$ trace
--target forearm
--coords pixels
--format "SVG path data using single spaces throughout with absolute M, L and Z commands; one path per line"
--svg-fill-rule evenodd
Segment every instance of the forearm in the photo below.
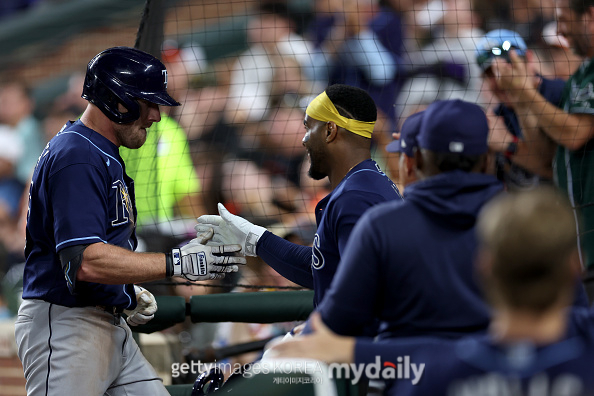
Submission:
M 524 113 L 528 113 L 533 114 L 536 120 L 536 126 L 539 128 L 556 143 L 572 150 L 578 149 L 585 145 L 594 135 L 594 116 L 587 114 L 571 114 L 567 113 L 550 103 L 534 88 L 524 90 L 518 102 L 517 111 Z
M 313 278 L 311 270 L 312 249 L 310 247 L 298 245 L 285 240 L 267 231 L 258 242 L 257 253 L 264 261 L 285 278 L 302 286 L 313 289 Z
M 77 273 L 76 279 L 82 281 L 109 284 L 119 284 L 138 283 L 158 280 L 166 277 L 166 262 L 164 253 L 137 253 L 113 245 L 100 243 L 95 243 L 87 247 L 83 254 L 83 259 L 80 268 Z
M 550 139 L 538 126 L 538 116 L 530 112 L 520 110 L 517 114 L 523 135 L 523 140 L 517 143 L 517 151 L 511 158 L 512 162 L 534 173 L 547 178 L 552 178 L 552 163 L 557 144 Z

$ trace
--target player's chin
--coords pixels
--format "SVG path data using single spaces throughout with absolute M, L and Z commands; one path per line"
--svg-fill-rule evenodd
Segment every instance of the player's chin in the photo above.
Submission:
M 141 147 L 146 141 L 147 135 L 146 129 L 140 129 L 139 132 L 132 137 L 132 135 L 128 140 L 124 146 L 131 149 L 137 149 Z

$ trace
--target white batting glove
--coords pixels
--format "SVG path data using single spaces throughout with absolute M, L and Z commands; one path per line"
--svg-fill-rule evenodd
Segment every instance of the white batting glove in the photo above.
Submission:
M 241 246 L 234 244 L 215 245 L 209 246 L 200 243 L 205 239 L 194 239 L 180 248 L 174 248 L 167 256 L 167 276 L 178 276 L 193 281 L 213 280 L 223 278 L 226 273 L 238 272 L 239 268 L 238 265 L 246 264 L 246 257 L 237 255 L 241 250 Z
M 232 214 L 225 208 L 223 204 L 218 204 L 219 215 L 205 215 L 201 216 L 197 219 L 198 223 L 195 227 L 198 236 L 202 235 L 210 229 L 214 229 L 214 234 L 211 240 L 207 242 L 208 245 L 215 244 L 238 244 L 242 246 L 241 253 L 250 256 L 257 256 L 256 250 L 257 242 L 266 230 L 266 228 L 255 225 L 241 217 Z
M 124 312 L 127 316 L 127 323 L 132 326 L 142 325 L 154 318 L 154 315 L 157 310 L 157 303 L 152 293 L 140 286 L 134 285 L 135 294 L 136 294 L 137 305 L 135 309 L 131 310 L 124 310 Z

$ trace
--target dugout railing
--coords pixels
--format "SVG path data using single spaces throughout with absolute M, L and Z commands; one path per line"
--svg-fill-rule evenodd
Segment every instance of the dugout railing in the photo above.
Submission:
M 147 324 L 135 327 L 134 331 L 140 333 L 151 333 L 163 330 L 183 322 L 189 317 L 193 323 L 208 322 L 225 322 L 270 323 L 305 320 L 313 310 L 313 291 L 269 291 L 267 292 L 233 293 L 193 296 L 188 303 L 181 296 L 156 296 L 159 309 L 152 320 Z M 338 396 L 357 396 L 364 393 L 364 386 L 352 384 L 346 379 L 339 379 L 324 378 L 324 384 L 322 388 L 318 372 L 313 376 L 307 373 L 283 372 L 284 373 L 267 372 L 247 377 L 234 382 L 230 389 L 222 389 L 220 394 L 231 395 L 319 395 L 323 392 L 328 393 L 328 383 Z M 172 396 L 191 396 L 193 384 L 186 385 L 170 385 L 166 387 Z

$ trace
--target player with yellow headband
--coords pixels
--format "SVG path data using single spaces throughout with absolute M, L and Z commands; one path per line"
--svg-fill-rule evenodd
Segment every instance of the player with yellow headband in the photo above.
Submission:
M 309 176 L 317 180 L 328 178 L 333 191 L 317 204 L 315 211 L 317 226 L 312 248 L 294 244 L 240 217 L 230 213 L 219 203 L 220 216 L 208 215 L 199 217 L 196 229 L 199 233 L 211 226 L 216 230 L 210 243 L 240 243 L 246 255 L 259 256 L 274 269 L 289 280 L 315 291 L 314 302 L 316 306 L 321 301 L 333 278 L 354 225 L 368 208 L 381 202 L 402 199 L 396 186 L 380 169 L 376 162 L 371 159 L 371 138 L 377 115 L 376 105 L 368 93 L 361 89 L 346 85 L 336 84 L 329 87 L 312 101 L 307 108 L 304 120 L 305 133 L 303 144 L 307 151 L 310 163 Z

